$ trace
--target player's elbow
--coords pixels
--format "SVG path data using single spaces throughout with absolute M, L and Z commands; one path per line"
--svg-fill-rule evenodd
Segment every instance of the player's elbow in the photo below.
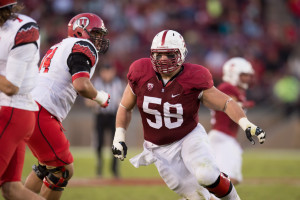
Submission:
M 78 93 L 81 95 L 85 93 L 87 90 L 88 92 L 88 90 L 90 86 L 90 80 L 86 78 L 79 78 L 75 80 L 74 79 L 73 84 L 74 88 L 77 92 Z

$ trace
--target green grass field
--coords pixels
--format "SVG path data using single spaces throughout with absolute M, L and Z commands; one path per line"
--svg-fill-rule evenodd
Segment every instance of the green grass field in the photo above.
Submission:
M 300 151 L 293 151 L 249 150 L 244 153 L 243 173 L 245 181 L 236 188 L 242 200 L 300 200 Z M 179 199 L 178 195 L 168 189 L 165 185 L 145 186 L 131 186 L 127 185 L 121 186 L 91 186 L 80 187 L 73 186 L 66 189 L 62 197 L 63 200 L 174 200 Z M 96 163 L 93 151 L 88 148 L 73 148 L 72 151 L 75 160 L 74 163 L 75 170 L 74 179 L 87 178 L 95 179 L 95 167 Z M 120 164 L 122 178 L 160 178 L 154 165 L 143 167 L 136 169 L 129 163 L 128 159 L 139 152 L 138 150 L 129 149 L 129 154 L 127 159 Z M 37 162 L 28 150 L 26 156 L 26 160 L 24 165 L 23 176 L 24 179 L 31 169 L 31 165 Z M 107 179 L 111 177 L 109 170 L 109 158 L 110 154 L 109 149 L 105 152 L 106 159 L 103 178 Z

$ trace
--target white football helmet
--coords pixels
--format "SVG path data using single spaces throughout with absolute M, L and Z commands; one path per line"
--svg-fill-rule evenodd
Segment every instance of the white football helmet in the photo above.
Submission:
M 254 74 L 254 71 L 250 62 L 249 62 L 243 58 L 239 57 L 235 57 L 230 59 L 223 65 L 223 78 L 222 76 L 223 81 L 228 82 L 233 85 L 236 86 L 238 86 L 244 89 L 247 89 L 248 87 L 248 83 L 242 83 L 240 80 L 240 74 L 244 73 L 247 74 Z
M 184 61 L 187 54 L 187 51 L 184 39 L 183 38 L 178 32 L 171 30 L 166 30 L 159 32 L 154 38 L 152 42 L 151 49 L 151 56 L 150 56 L 153 66 L 153 67 L 156 72 L 168 74 L 174 71 L 180 67 Z M 172 57 L 167 60 L 159 60 L 159 58 L 157 58 L 158 53 L 167 53 L 174 54 L 174 55 L 173 59 Z

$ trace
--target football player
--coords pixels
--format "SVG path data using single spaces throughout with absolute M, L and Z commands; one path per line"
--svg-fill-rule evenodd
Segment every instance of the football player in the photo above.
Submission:
M 94 14 L 90 13 L 82 13 L 72 18 L 68 24 L 68 37 L 50 48 L 42 60 L 39 69 L 38 83 L 32 92 L 33 98 L 38 104 L 39 109 L 36 113 L 37 120 L 34 132 L 28 143 L 28 145 L 34 155 L 38 159 L 39 164 L 33 166 L 33 170 L 29 175 L 24 185 L 35 192 L 39 193 L 47 199 L 60 199 L 62 192 L 67 185 L 69 180 L 73 174 L 73 158 L 69 148 L 69 142 L 65 136 L 61 122 L 65 119 L 78 95 L 94 100 L 102 107 L 107 107 L 109 103 L 110 95 L 103 91 L 97 91 L 91 82 L 90 79 L 94 73 L 98 60 L 98 54 L 102 55 L 106 52 L 109 46 L 109 40 L 105 38 L 108 32 L 101 18 Z
M 14 0 L 0 0 L 0 47 L 1 51 L 0 56 L 0 186 L 2 190 L 2 194 L 5 199 L 12 199 L 16 200 L 27 199 L 45 199 L 25 188 L 21 182 L 21 178 L 25 154 L 25 143 L 32 134 L 34 129 L 35 121 L 34 111 L 38 111 L 38 106 L 32 98 L 30 92 L 34 87 L 36 78 L 38 74 L 38 69 L 40 41 L 39 28 L 35 20 L 27 16 L 17 13 L 23 8 Z
M 214 87 L 212 77 L 209 71 L 202 66 L 184 62 L 187 52 L 186 46 L 183 38 L 178 32 L 171 30 L 164 30 L 157 34 L 153 39 L 150 58 L 142 58 L 132 63 L 127 76 L 128 84 L 124 92 L 117 114 L 115 135 L 112 147 L 113 154 L 121 160 L 125 159 L 127 152 L 127 147 L 125 143 L 126 130 L 129 124 L 133 107 L 137 104 L 142 118 L 144 137 L 144 151 L 129 161 L 136 167 L 155 163 L 159 173 L 169 188 L 184 198 L 191 200 L 209 199 L 211 192 L 221 199 L 238 200 L 239 197 L 229 178 L 219 170 L 210 147 L 206 131 L 198 121 L 198 111 L 201 102 L 209 108 L 225 112 L 230 118 L 241 126 L 251 140 L 256 135 L 262 144 L 265 139 L 265 132 L 249 121 L 240 106 L 231 98 Z
M 211 145 L 216 157 L 216 161 L 221 170 L 229 176 L 232 183 L 237 184 L 242 181 L 242 175 L 241 171 L 242 163 L 242 150 L 237 140 L 236 140 L 239 128 L 238 129 L 238 125 L 223 112 L 211 110 L 212 116 L 211 121 L 212 125 L 212 129 L 208 134 Z M 241 108 L 246 109 L 254 106 L 254 101 L 247 101 L 246 96 L 246 91 L 248 87 L 251 82 L 254 71 L 251 64 L 243 58 L 239 57 L 235 57 L 230 59 L 224 64 L 223 69 L 223 82 L 218 87 L 218 89 L 226 94 L 236 101 L 241 107 Z

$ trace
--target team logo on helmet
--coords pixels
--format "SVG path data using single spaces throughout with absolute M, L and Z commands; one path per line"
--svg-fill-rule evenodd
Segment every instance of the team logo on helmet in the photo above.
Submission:
M 86 17 L 82 17 L 78 19 L 74 22 L 73 26 L 73 30 L 74 30 L 78 27 L 85 29 L 89 24 L 90 22 L 89 18 Z
M 148 83 L 147 86 L 148 90 L 151 91 L 153 89 L 154 85 L 153 83 Z

